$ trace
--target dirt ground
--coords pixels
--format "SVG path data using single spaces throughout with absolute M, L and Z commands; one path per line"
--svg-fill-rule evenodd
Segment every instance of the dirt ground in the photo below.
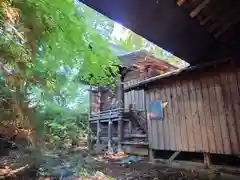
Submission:
M 119 164 L 118 161 L 108 158 L 103 158 L 102 160 L 98 162 L 97 167 L 98 165 L 97 169 L 102 172 L 106 175 L 117 179 L 118 180 L 232 180 L 239 180 L 240 178 L 240 177 L 235 176 L 228 174 L 224 174 L 218 171 L 216 171 L 212 169 L 208 169 L 204 170 L 202 169 L 198 171 L 193 167 L 192 169 L 168 167 L 165 165 L 154 165 L 149 163 L 145 160 L 138 162 L 130 164 Z
M 94 169 L 98 171 L 104 175 L 104 177 L 99 179 L 95 177 L 85 177 L 74 178 L 77 180 L 92 180 L 96 179 L 101 180 L 239 180 L 240 176 L 235 176 L 232 174 L 227 174 L 222 171 L 216 171 L 216 169 L 208 169 L 200 168 L 193 166 L 189 168 L 186 168 L 181 165 L 177 166 L 169 166 L 162 164 L 154 165 L 148 162 L 147 158 L 143 158 L 137 162 L 129 164 L 120 164 L 119 161 L 120 156 L 117 154 L 109 154 L 101 152 L 97 154 L 92 153 L 87 150 L 86 143 L 84 143 L 73 151 L 77 154 L 79 154 L 84 157 L 85 163 L 90 165 Z M 0 159 L 0 176 L 6 174 L 6 166 L 9 166 L 5 162 L 12 164 L 11 156 L 2 156 Z M 30 174 L 32 173 L 28 171 L 21 175 L 22 178 L 19 176 L 14 179 L 30 179 L 29 177 L 35 176 Z M 42 180 L 49 180 L 49 178 L 39 178 Z M 63 177 L 62 180 L 66 180 Z
M 154 165 L 148 162 L 148 158 L 144 158 L 140 161 L 135 163 L 127 164 L 120 164 L 118 155 L 114 154 L 110 155 L 105 153 L 99 154 L 92 155 L 96 161 L 95 162 L 95 169 L 101 172 L 108 177 L 112 177 L 118 180 L 239 180 L 240 176 L 237 176 L 233 174 L 227 174 L 222 171 L 218 171 L 213 168 L 209 169 L 201 168 L 197 166 L 183 167 L 181 164 L 174 167 L 172 166 L 167 166 L 163 164 Z M 82 147 L 81 152 L 85 151 L 85 153 L 89 153 L 86 146 L 86 143 L 83 143 L 81 147 Z

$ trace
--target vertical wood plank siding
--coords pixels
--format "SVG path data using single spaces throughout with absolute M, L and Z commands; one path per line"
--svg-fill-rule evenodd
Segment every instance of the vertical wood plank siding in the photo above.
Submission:
M 167 102 L 167 106 L 163 109 L 164 115 L 164 120 L 149 120 L 148 126 L 149 130 L 149 143 L 151 149 L 180 151 L 205 152 L 224 154 L 240 154 L 240 71 L 236 70 L 213 72 L 200 72 L 185 76 L 177 76 L 173 78 L 162 80 L 151 85 L 146 91 L 146 102 L 147 110 L 150 101 L 158 99 Z
M 129 92 L 125 92 L 124 95 L 124 109 L 128 109 L 130 104 L 132 104 L 134 109 L 139 110 L 140 110 L 144 111 L 145 109 L 144 90 L 137 91 L 133 90 Z M 124 83 L 124 87 L 127 87 L 135 84 L 142 80 L 141 78 L 136 78 L 138 79 L 133 79 L 128 81 Z

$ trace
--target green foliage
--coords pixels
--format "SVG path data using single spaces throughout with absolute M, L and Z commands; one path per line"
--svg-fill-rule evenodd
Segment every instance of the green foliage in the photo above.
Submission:
M 124 28 L 127 38 L 118 40 L 111 36 L 115 26 L 114 22 L 84 5 L 80 3 L 76 4 L 71 0 L 1 0 L 0 5 L 0 101 L 1 106 L 0 111 L 1 123 L 12 121 L 20 126 L 47 134 L 49 141 L 57 141 L 60 139 L 85 133 L 87 128 L 85 117 L 79 117 L 81 113 L 87 113 L 88 104 L 86 88 L 79 83 L 83 81 L 92 84 L 97 84 L 108 85 L 115 81 L 112 74 L 116 75 L 118 71 L 118 66 L 119 62 L 108 47 L 108 42 L 114 42 L 131 51 L 147 48 L 159 57 L 167 55 L 155 46 L 138 35 Z M 175 62 L 175 57 L 171 59 Z
M 86 116 L 81 114 L 87 113 L 88 104 L 86 87 L 80 84 L 80 80 L 84 80 L 90 83 L 108 84 L 112 82 L 112 77 L 109 72 L 109 67 L 115 75 L 118 69 L 113 65 L 118 63 L 116 58 L 112 54 L 105 39 L 96 31 L 97 27 L 103 28 L 105 23 L 103 19 L 99 18 L 98 26 L 93 19 L 99 15 L 94 13 L 81 4 L 76 5 L 72 0 L 1 0 L 0 5 L 0 85 L 1 123 L 12 121 L 19 126 L 32 130 L 35 130 L 44 134 L 49 142 L 61 143 L 64 138 L 69 138 L 76 139 L 77 136 L 81 136 L 87 132 Z
M 80 14 L 84 17 L 89 26 L 96 30 L 102 37 L 108 41 L 112 41 L 112 34 L 114 27 L 115 22 L 103 15 L 90 8 L 84 4 L 80 2 L 78 3 L 80 7 L 79 10 Z
M 46 112 L 48 117 L 46 121 L 44 122 L 46 123 L 47 141 L 53 144 L 63 145 L 63 140 L 68 138 L 75 142 L 81 137 L 85 137 L 84 136 L 87 132 L 87 115 L 78 115 L 78 113 L 70 111 L 67 112 L 65 111 L 57 113 L 58 112 L 53 113 L 53 110 L 48 110 L 51 111 L 51 115 Z

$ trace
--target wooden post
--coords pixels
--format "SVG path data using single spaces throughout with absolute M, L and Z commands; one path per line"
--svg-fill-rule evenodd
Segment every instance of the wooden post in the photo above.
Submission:
M 88 144 L 88 149 L 90 152 L 93 148 L 93 141 L 91 135 L 90 122 L 88 122 L 88 134 L 87 138 Z
M 133 104 L 129 104 L 129 112 L 132 112 L 133 110 Z
M 123 132 L 124 134 L 123 129 L 123 121 L 121 117 L 118 122 L 118 152 L 122 152 L 123 151 L 122 148 L 122 144 L 121 143 L 123 139 L 124 135 Z
M 112 143 L 112 121 L 113 120 L 109 119 L 108 126 L 108 150 L 109 152 L 113 152 Z
M 118 105 L 117 107 L 119 108 L 120 114 L 119 112 L 118 128 L 118 152 L 122 152 L 123 151 L 122 149 L 122 145 L 121 143 L 124 137 L 123 126 L 123 121 L 122 116 L 124 105 L 124 95 L 123 84 L 120 79 L 120 81 L 117 85 L 116 90 L 116 97 Z
M 92 141 L 91 137 L 90 124 L 90 119 L 92 111 L 92 86 L 90 86 L 89 93 L 89 98 L 90 104 L 89 108 L 88 121 L 88 139 L 87 137 L 88 143 L 88 149 L 91 150 L 92 150 Z
M 154 158 L 154 154 L 153 149 L 150 149 L 149 147 L 149 159 L 150 163 L 154 163 L 153 164 L 155 163 Z
M 205 164 L 207 168 L 211 166 L 211 161 L 210 154 L 208 153 L 203 153 L 204 157 L 204 164 Z
M 96 143 L 97 145 L 100 144 L 100 129 L 101 131 L 100 127 L 101 129 L 100 124 L 100 120 L 98 120 L 97 123 L 97 142 Z

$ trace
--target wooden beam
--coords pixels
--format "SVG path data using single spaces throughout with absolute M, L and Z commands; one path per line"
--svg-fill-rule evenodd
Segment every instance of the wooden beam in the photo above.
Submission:
M 208 29 L 209 32 L 211 33 L 216 30 L 219 26 L 219 24 L 217 23 L 213 23 Z
M 122 108 L 117 108 L 109 110 L 101 111 L 97 113 L 92 114 L 92 116 L 97 116 L 102 114 L 106 114 L 112 112 L 110 113 L 116 112 L 118 112 L 124 109 Z
M 175 152 L 174 152 L 172 156 L 168 159 L 168 164 L 172 164 L 172 162 L 180 153 L 181 152 L 177 151 Z
M 128 145 L 136 145 L 143 146 L 147 146 L 150 144 L 147 142 L 133 141 L 125 141 L 121 142 L 121 144 Z
M 203 20 L 199 23 L 202 25 L 206 25 L 205 24 L 210 21 L 214 21 L 215 22 L 217 18 L 217 17 L 221 16 L 224 11 L 224 9 L 225 9 L 227 5 L 228 7 L 229 2 L 230 1 L 226 0 L 220 3 L 218 2 L 220 1 L 213 1 L 210 5 L 212 6 L 208 8 L 205 14 L 208 16 Z
M 123 151 L 126 153 L 136 155 L 144 156 L 148 156 L 148 147 L 136 147 L 129 145 L 124 145 L 123 147 Z
M 200 25 L 202 25 L 202 26 L 206 24 L 211 18 L 212 17 L 208 16 L 206 18 L 200 21 Z
M 129 136 L 133 138 L 146 138 L 148 136 L 145 134 L 133 134 L 129 133 L 130 135 Z
M 101 114 L 97 116 L 93 115 L 95 116 L 90 117 L 90 121 L 96 121 L 101 120 L 99 121 L 107 120 L 108 122 L 108 119 L 118 119 L 120 114 L 119 112 L 112 112 L 114 113 L 109 114 L 111 113 Z
M 122 141 L 124 137 L 123 122 L 122 118 L 120 118 L 120 120 L 118 122 L 118 152 L 122 152 L 122 146 L 121 141 Z
M 223 28 L 213 36 L 216 38 L 217 38 L 223 34 L 225 33 L 223 32 L 226 32 L 229 28 L 235 24 L 236 24 L 240 21 L 240 17 L 236 18 L 233 22 L 229 22 L 223 27 L 225 28 Z
M 195 8 L 190 14 L 191 17 L 193 18 L 197 16 L 205 7 L 207 4 L 210 4 L 208 3 L 212 0 L 205 0 Z
M 154 153 L 153 149 L 150 149 L 149 147 L 149 159 L 150 163 L 155 163 L 154 158 Z

